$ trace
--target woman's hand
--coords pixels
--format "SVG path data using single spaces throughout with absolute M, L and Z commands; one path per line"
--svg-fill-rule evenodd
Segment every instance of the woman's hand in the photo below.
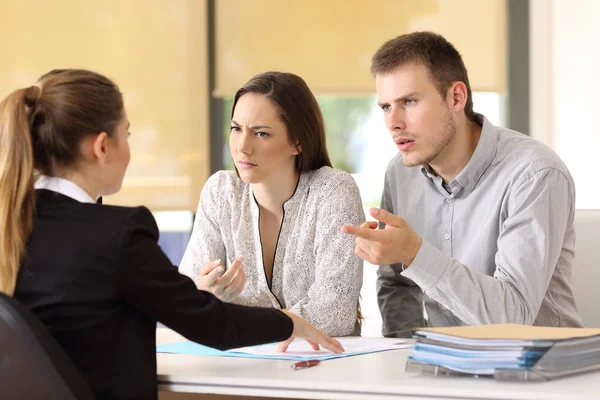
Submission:
M 340 343 L 335 339 L 330 337 L 305 320 L 293 313 L 288 311 L 281 311 L 293 320 L 293 327 L 294 325 L 292 336 L 284 342 L 279 343 L 278 347 L 278 351 L 285 352 L 292 341 L 296 338 L 300 338 L 306 340 L 314 350 L 319 350 L 319 345 L 338 354 L 344 352 L 344 349 Z
M 246 280 L 245 274 L 243 270 L 243 257 L 237 257 L 227 271 L 223 274 L 224 268 L 221 264 L 221 260 L 210 261 L 206 266 L 201 269 L 199 279 L 197 284 L 198 289 L 210 292 L 224 302 L 229 302 L 233 300 L 243 291 Z

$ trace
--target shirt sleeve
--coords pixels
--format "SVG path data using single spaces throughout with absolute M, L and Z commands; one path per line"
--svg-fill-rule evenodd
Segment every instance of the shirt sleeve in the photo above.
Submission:
M 157 244 L 158 230 L 151 214 L 146 208 L 140 207 L 130 214 L 120 244 L 122 262 L 121 293 L 127 302 L 151 319 L 157 320 L 191 340 L 215 348 L 224 349 L 285 340 L 292 334 L 293 324 L 290 318 L 278 310 L 267 308 L 249 307 L 222 302 L 210 293 L 198 290 L 190 278 L 180 274 Z
M 388 337 L 411 337 L 413 328 L 426 326 L 423 303 L 423 291 L 411 280 L 402 275 L 403 264 L 379 265 L 377 272 L 377 298 L 382 318 L 382 335 Z M 390 196 L 390 187 L 386 181 L 381 202 L 381 209 L 394 213 Z M 381 223 L 380 229 L 385 229 L 385 224 Z
M 516 323 L 530 325 L 534 323 L 563 248 L 575 243 L 564 243 L 565 233 L 574 216 L 574 190 L 569 180 L 561 171 L 551 168 L 545 168 L 516 184 L 505 200 L 506 215 L 497 242 L 498 248 L 495 259 L 495 271 L 492 277 L 475 271 L 448 256 L 425 240 L 412 264 L 401 274 L 419 285 L 427 295 L 467 324 Z
M 190 277 L 194 282 L 198 281 L 200 274 L 200 270 L 209 262 L 214 260 L 221 259 L 223 265 L 227 265 L 225 244 L 224 246 L 219 224 L 221 201 L 218 194 L 218 189 L 222 184 L 222 171 L 213 175 L 206 183 L 202 191 L 196 214 L 192 233 L 185 252 L 179 267 L 179 271 L 183 274 Z
M 363 275 L 363 261 L 354 254 L 354 238 L 339 231 L 343 224 L 359 225 L 365 221 L 364 211 L 358 188 L 351 175 L 344 175 L 340 183 L 330 193 L 326 193 L 321 200 L 317 215 L 315 241 L 315 281 L 310 287 L 306 296 L 288 309 L 331 336 L 345 336 L 354 334 L 357 327 L 357 310 Z

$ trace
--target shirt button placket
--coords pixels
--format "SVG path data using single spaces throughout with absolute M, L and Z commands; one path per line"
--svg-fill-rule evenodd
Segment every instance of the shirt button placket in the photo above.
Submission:
M 454 199 L 448 196 L 445 200 L 447 206 L 444 213 L 446 222 L 445 226 L 445 230 L 443 233 L 444 243 L 443 245 L 444 249 L 444 253 L 448 255 L 448 256 L 452 256 L 452 242 L 451 238 L 452 226 L 453 213 Z

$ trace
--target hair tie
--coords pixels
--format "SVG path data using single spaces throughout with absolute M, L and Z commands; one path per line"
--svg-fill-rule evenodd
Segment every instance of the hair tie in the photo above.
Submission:
M 42 90 L 40 86 L 36 85 L 31 86 L 25 90 L 24 95 L 24 100 L 26 105 L 30 107 L 35 107 L 42 94 Z

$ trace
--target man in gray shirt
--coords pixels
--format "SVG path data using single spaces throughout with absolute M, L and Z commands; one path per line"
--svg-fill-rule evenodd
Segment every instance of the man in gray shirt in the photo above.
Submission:
M 385 43 L 373 57 L 371 71 L 375 77 L 378 100 L 387 126 L 400 152 L 389 164 L 386 174 L 381 209 L 371 209 L 371 215 L 381 223 L 379 231 L 375 222 L 367 222 L 359 227 L 345 225 L 341 230 L 356 236 L 356 254 L 379 267 L 377 289 L 385 336 L 409 336 L 411 328 L 428 325 L 441 326 L 511 323 L 573 327 L 582 326 L 573 295 L 571 281 L 575 236 L 573 227 L 575 192 L 573 180 L 560 158 L 546 146 L 520 133 L 494 126 L 482 115 L 474 113 L 467 71 L 458 51 L 441 36 L 430 32 L 418 32 L 400 36 Z

